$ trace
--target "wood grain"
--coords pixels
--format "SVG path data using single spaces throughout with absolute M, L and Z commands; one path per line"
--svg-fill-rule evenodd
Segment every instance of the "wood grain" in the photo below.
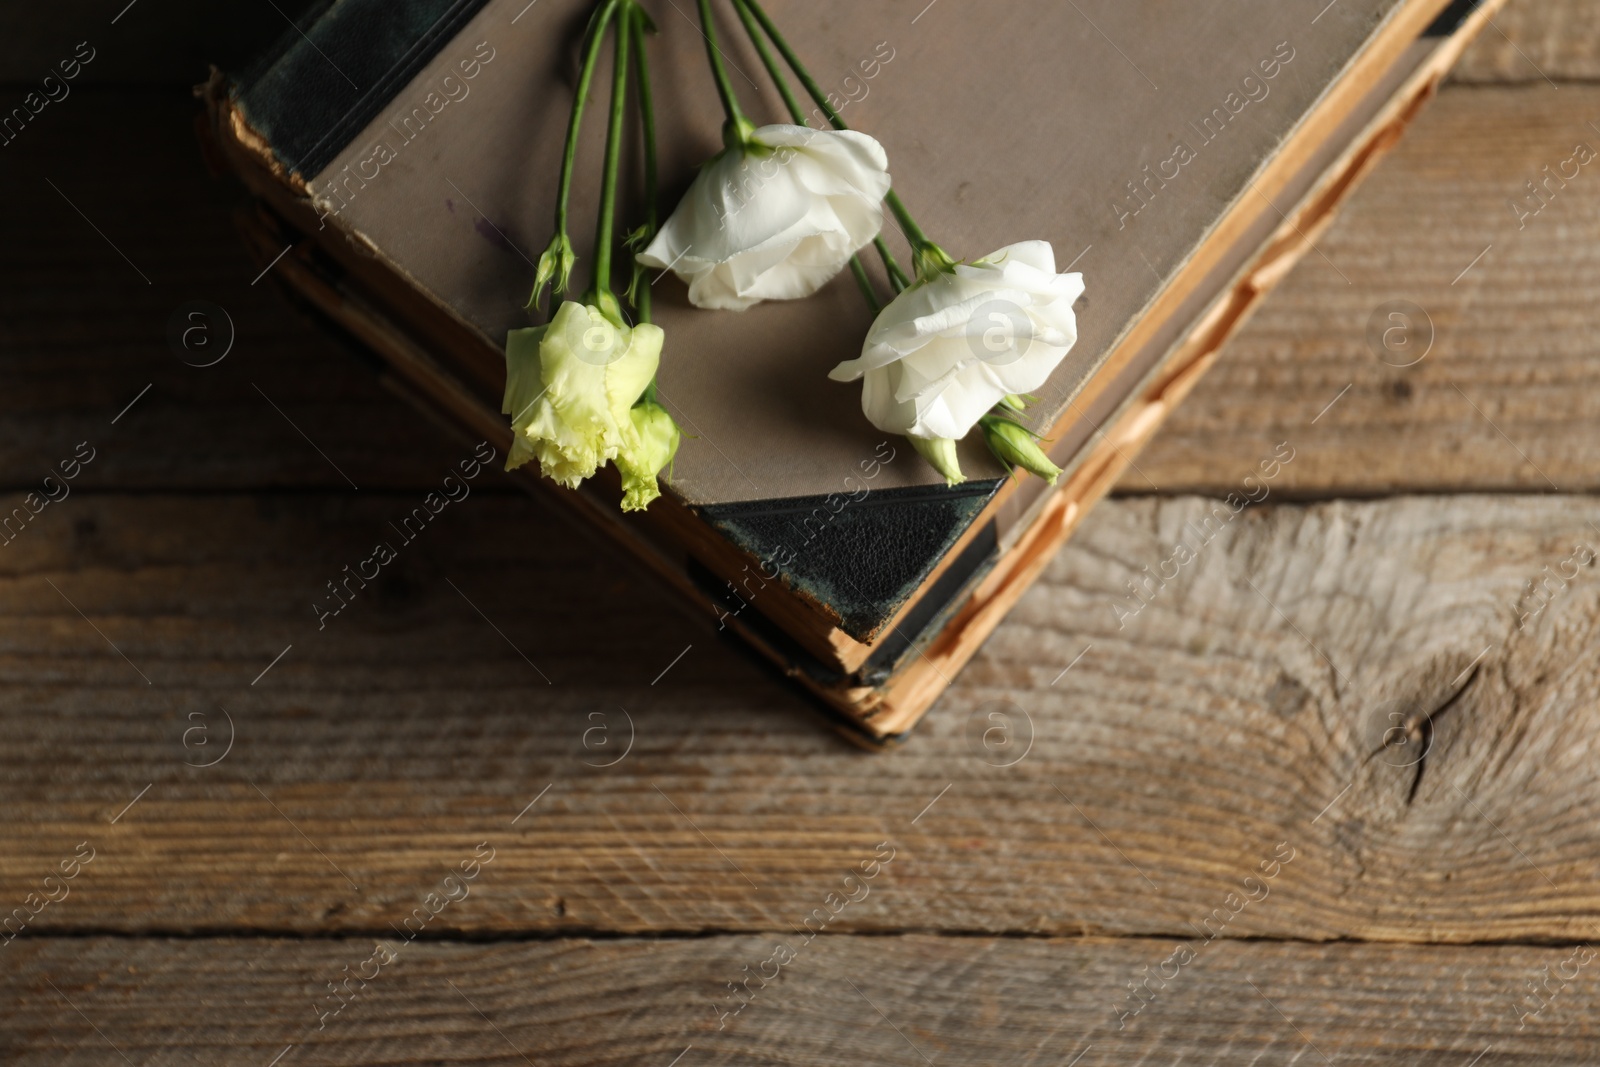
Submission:
M 19 901 L 82 840 L 101 852 L 67 902 L 38 916 L 39 932 L 385 931 L 482 840 L 500 851 L 495 880 L 437 922 L 451 934 L 777 930 L 804 917 L 880 841 L 899 851 L 878 892 L 840 917 L 840 929 L 1175 935 L 1209 914 L 1282 843 L 1297 852 L 1271 902 L 1229 924 L 1237 935 L 1465 942 L 1597 936 L 1594 662 L 1600 594 L 1593 567 L 1562 562 L 1600 539 L 1591 498 L 1477 497 L 1258 507 L 1234 518 L 1132 619 L 1124 582 L 1169 558 L 1180 536 L 1197 545 L 1213 501 L 1119 500 L 1097 510 L 901 751 L 860 754 L 819 728 L 802 702 L 524 499 L 484 495 L 451 506 L 410 546 L 388 528 L 416 499 L 360 496 L 75 497 L 51 506 L 0 554 L 0 696 L 1 901 Z M 380 538 L 400 544 L 400 557 L 320 631 L 311 603 Z M 1576 575 L 1538 607 L 1518 597 L 1547 567 Z M 238 731 L 234 751 L 211 769 L 226 736 L 223 708 Z
M 556 1065 L 758 1063 L 829 1067 L 920 1064 L 1067 1065 L 1202 1062 L 1215 1065 L 1394 1064 L 1464 1067 L 1480 1055 L 1484 1064 L 1590 1065 L 1599 1035 L 1600 990 L 1582 949 L 1567 945 L 1464 948 L 1220 941 L 1187 941 L 1192 960 L 1179 968 L 1179 941 L 821 936 L 810 942 L 780 930 L 769 935 L 685 940 L 583 940 L 484 945 L 384 942 L 396 961 L 373 974 L 374 940 L 18 940 L 0 973 L 0 1047 L 17 1067 L 120 1063 L 118 1052 L 144 1067 L 225 1062 L 288 1067 L 435 1064 Z M 797 953 L 764 989 L 759 973 L 781 940 Z M 322 1021 L 319 1013 L 339 1005 L 327 986 L 359 971 L 372 981 L 349 980 L 343 1011 Z M 726 990 L 749 966 L 751 999 L 738 1015 L 719 1016 L 742 1002 Z M 1139 1002 L 1127 987 L 1148 975 L 1151 998 L 1136 1015 L 1119 1017 Z M 1528 1017 L 1527 985 L 1547 982 L 1543 1012 Z
M 207 175 L 192 124 L 198 105 L 185 91 L 82 89 L 42 114 L 6 151 L 0 194 L 12 208 L 0 213 L 0 273 L 8 280 L 0 323 L 5 388 L 0 391 L 0 487 L 30 486 L 87 439 L 101 451 L 82 483 L 128 491 L 157 487 L 220 488 L 297 486 L 335 488 L 428 485 L 454 456 L 455 445 L 424 417 L 394 402 L 370 369 L 292 311 L 246 254 L 229 212 L 242 198 L 236 185 Z M 180 307 L 198 299 L 222 308 L 237 334 L 231 351 L 212 367 L 210 352 L 172 349 L 168 329 Z M 225 321 L 213 314 L 206 327 L 216 346 L 223 344 Z M 104 180 L 113 167 L 124 180 Z
M 1595 32 L 1600 22 L 1600 4 L 1593 0 L 1511 0 L 1489 28 L 1472 44 L 1453 75 L 1458 81 L 1481 82 L 1591 81 L 1600 76 L 1600 41 Z
M 1305 447 L 1280 489 L 1301 497 L 1449 490 L 1593 491 L 1600 483 L 1600 364 L 1593 341 L 1600 276 L 1600 178 L 1587 165 L 1562 189 L 1552 181 L 1547 205 L 1522 220 L 1507 204 L 1543 169 L 1567 162 L 1579 142 L 1599 147 L 1600 88 L 1568 84 L 1558 92 L 1541 83 L 1512 89 L 1456 88 L 1441 94 L 1243 330 L 1120 483 L 1124 492 L 1227 492 L 1259 457 L 1285 438 Z M 1374 318 L 1381 324 L 1430 322 L 1435 340 L 1421 363 L 1397 351 L 1380 358 L 1367 337 Z M 1426 315 L 1390 321 L 1382 308 L 1406 300 Z M 1427 340 L 1423 329 L 1391 338 Z
M 1588 167 L 1520 230 L 1504 200 L 1595 133 L 1600 90 L 1556 81 L 1596 77 L 1595 0 L 1513 0 L 1436 103 L 1168 425 L 1124 490 L 1227 494 L 1282 440 L 1296 449 L 1264 503 L 1232 519 L 1132 617 L 1125 584 L 1199 540 L 1213 501 L 1128 497 L 1100 507 L 903 750 L 873 757 L 834 739 L 797 697 L 574 531 L 484 473 L 411 544 L 389 531 L 469 450 L 393 400 L 372 373 L 289 312 L 241 253 L 227 216 L 234 192 L 202 174 L 182 93 L 80 86 L 7 149 L 0 251 L 4 288 L 0 517 L 83 439 L 99 449 L 72 492 L 0 544 L 0 913 L 29 926 L 13 941 L 0 925 L 0 1058 L 9 1064 L 841 1063 L 1589 1064 L 1596 1044 L 1593 968 L 1559 979 L 1575 943 L 1596 937 L 1595 648 L 1600 577 L 1573 552 L 1600 544 L 1594 497 L 1596 482 L 1594 300 L 1599 213 Z M 143 26 L 136 7 L 117 26 L 92 77 L 187 84 L 215 41 L 213 12 Z M 1439 328 L 1436 350 L 1409 370 L 1377 364 L 1363 337 L 1374 307 L 1393 298 L 1423 304 Z M 164 336 L 173 310 L 192 298 L 223 304 L 239 326 L 238 348 L 216 368 L 185 367 Z M 713 1001 L 819 914 L 829 924 L 753 1005 L 718 1028 Z M 0 79 L 27 80 L 79 11 L 28 9 L 0 44 Z M 320 630 L 312 605 L 382 538 L 400 545 L 397 559 Z M 401 957 L 320 1031 L 316 1000 L 383 941 Z M 1130 990 L 1186 944 L 1199 953 L 1127 1026 Z M 828 896 L 884 842 L 895 852 L 861 900 Z M 449 879 L 487 843 L 494 851 L 465 898 L 437 907 Z M 95 851 L 55 904 L 37 896 L 83 842 Z M 1285 499 L 1477 490 L 1505 493 L 1303 505 Z M 1530 1017 L 1529 981 L 1559 992 Z M 244 16 L 235 47 L 263 27 Z

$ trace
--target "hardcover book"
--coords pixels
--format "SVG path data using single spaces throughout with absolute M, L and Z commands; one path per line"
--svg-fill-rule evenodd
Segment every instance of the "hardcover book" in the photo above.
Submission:
M 898 739 L 923 714 L 1200 375 L 1256 302 L 1312 244 L 1350 188 L 1403 130 L 1495 5 L 1422 0 L 1238 0 L 1222 6 L 1091 0 L 1062 5 L 1003 0 L 815 0 L 773 4 L 837 111 L 888 149 L 897 190 L 958 259 L 1037 237 L 1053 243 L 1059 268 L 1083 273 L 1076 342 L 1028 411 L 1062 474 L 1056 485 L 1008 475 L 975 434 L 960 447 L 968 482 L 951 487 L 901 439 L 863 419 L 859 388 L 828 379 L 829 368 L 859 354 L 871 317 L 846 274 L 806 301 L 770 301 L 737 313 L 695 309 L 678 278 L 650 272 L 655 318 L 666 333 L 658 397 L 686 433 L 658 500 L 642 513 L 621 514 L 614 474 L 565 490 L 522 468 L 527 485 L 591 524 L 681 593 L 712 628 L 734 632 L 874 744 Z M 377 352 L 420 403 L 507 453 L 512 433 L 501 410 L 507 331 L 544 320 L 525 305 L 549 226 L 587 6 L 579 0 L 333 0 L 304 18 L 253 68 L 206 84 L 208 145 L 257 197 L 244 231 L 271 275 L 327 321 Z M 673 202 L 722 142 L 699 26 L 669 0 L 650 8 L 663 200 Z M 718 44 L 755 120 L 788 121 L 782 102 L 759 77 L 761 61 L 729 13 Z M 604 130 L 583 129 L 573 214 L 591 216 Z

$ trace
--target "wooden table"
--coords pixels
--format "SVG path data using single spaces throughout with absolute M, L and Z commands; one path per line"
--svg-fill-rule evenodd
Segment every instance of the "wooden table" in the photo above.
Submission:
M 367 365 L 294 316 L 241 253 L 227 218 L 237 192 L 202 173 L 188 124 L 194 104 L 169 88 L 83 86 L 6 149 L 1 459 L 8 512 L 65 459 L 94 456 L 0 551 L 0 907 L 29 921 L 15 940 L 0 935 L 0 1060 L 8 1064 L 934 1064 L 1589 1064 L 1600 1061 L 1600 969 L 1585 943 L 1597 936 L 1600 547 L 1600 173 L 1587 166 L 1521 228 L 1506 199 L 1600 134 L 1596 2 L 1515 5 L 1153 444 L 900 751 L 861 753 L 821 727 L 800 698 L 536 504 L 486 475 L 344 611 L 319 626 L 310 604 L 470 448 L 393 396 Z M 1113 611 L 1131 574 L 1163 557 L 1179 529 L 1283 441 L 1295 450 L 1265 503 L 1246 512 L 1126 626 Z M 1404 369 L 1378 361 L 1364 339 L 1374 308 L 1402 298 L 1425 308 L 1436 334 L 1425 360 Z M 168 321 L 190 299 L 226 308 L 238 341 L 216 366 L 188 367 L 168 348 Z

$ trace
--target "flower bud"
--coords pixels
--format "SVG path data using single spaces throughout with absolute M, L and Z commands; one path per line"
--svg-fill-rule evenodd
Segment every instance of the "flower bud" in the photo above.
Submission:
M 629 415 L 638 437 L 637 447 L 619 452 L 615 461 L 622 476 L 624 498 L 621 506 L 624 511 L 643 510 L 660 495 L 658 474 L 671 463 L 681 439 L 681 432 L 665 408 L 652 399 L 643 399 L 631 409 Z
M 924 438 L 915 436 L 906 438 L 919 454 L 945 478 L 947 486 L 953 486 L 966 480 L 960 468 L 957 453 L 957 443 L 954 439 L 944 438 Z
M 536 269 L 536 280 L 527 307 L 533 307 L 538 304 L 547 285 L 554 281 L 554 293 L 559 296 L 566 291 L 577 258 L 567 234 L 561 231 L 555 235 L 541 256 Z
M 1038 446 L 1035 435 L 1025 427 L 1009 419 L 993 416 L 987 416 L 979 420 L 979 426 L 992 453 L 1009 468 L 1020 467 L 1046 480 L 1049 484 L 1054 485 L 1061 471 Z

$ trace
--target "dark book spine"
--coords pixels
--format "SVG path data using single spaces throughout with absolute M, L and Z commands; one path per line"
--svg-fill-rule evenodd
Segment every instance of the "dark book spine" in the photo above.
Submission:
M 232 96 L 246 121 L 265 138 L 284 167 L 309 179 L 326 167 L 465 26 L 488 0 L 328 0 L 309 12 L 260 59 L 232 82 Z

